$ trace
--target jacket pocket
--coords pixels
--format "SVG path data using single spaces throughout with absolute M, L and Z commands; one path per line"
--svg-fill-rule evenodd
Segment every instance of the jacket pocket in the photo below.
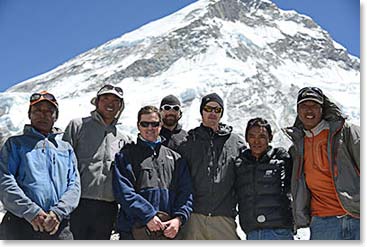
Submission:
M 138 180 L 137 187 L 137 191 L 148 188 L 157 188 L 159 183 L 157 171 L 154 168 L 152 163 L 147 162 L 143 162 L 140 166 L 140 174 Z

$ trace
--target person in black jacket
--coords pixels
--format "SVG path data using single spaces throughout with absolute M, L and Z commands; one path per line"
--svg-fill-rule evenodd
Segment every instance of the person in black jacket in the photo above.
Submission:
M 236 163 L 236 191 L 239 198 L 239 209 L 240 225 L 242 229 L 246 234 L 247 240 L 293 240 L 292 228 L 293 229 L 291 208 L 290 203 L 290 184 L 292 165 L 292 161 L 290 156 L 284 148 L 274 148 L 269 145 L 272 139 L 272 132 L 271 127 L 267 120 L 260 118 L 254 118 L 249 121 L 246 128 L 245 138 L 251 148 L 243 150 Z
M 200 112 L 202 116 L 202 124 L 198 127 L 190 131 L 186 141 L 181 144 L 178 149 L 179 153 L 187 160 L 193 182 L 194 209 L 189 221 L 183 230 L 183 239 L 208 240 L 222 239 L 227 240 L 238 240 L 235 221 L 237 200 L 234 189 L 235 173 L 235 162 L 244 144 L 242 138 L 232 132 L 232 127 L 219 122 L 223 115 L 224 106 L 223 101 L 216 93 L 211 93 L 203 97 L 200 106 Z
M 161 127 L 161 116 L 158 109 L 153 106 L 147 106 L 140 109 L 137 123 L 139 131 L 138 139 L 136 144 L 129 144 L 123 147 L 120 152 L 116 154 L 113 181 L 113 189 L 116 200 L 120 205 L 120 209 L 117 227 L 121 239 L 145 239 L 146 236 L 134 234 L 134 230 L 146 227 L 142 233 L 146 232 L 151 236 L 163 235 L 167 238 L 172 239 L 176 237 L 180 228 L 189 218 L 192 211 L 192 190 L 191 179 L 187 165 L 178 153 L 162 145 L 162 138 L 158 135 Z M 169 216 L 170 220 L 163 220 L 160 216 L 162 211 Z
M 178 122 L 182 118 L 181 104 L 178 98 L 173 95 L 168 95 L 163 98 L 160 104 L 160 112 L 162 116 L 163 125 L 159 134 L 165 138 L 162 144 L 170 148 L 175 151 L 176 151 L 179 145 L 186 139 L 187 133 Z

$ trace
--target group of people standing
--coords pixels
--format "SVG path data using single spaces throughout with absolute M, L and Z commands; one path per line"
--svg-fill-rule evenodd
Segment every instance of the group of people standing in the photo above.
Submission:
M 282 129 L 293 143 L 289 151 L 282 147 L 271 147 L 273 132 L 268 120 L 258 117 L 248 121 L 244 140 L 233 132 L 232 127 L 221 122 L 224 110 L 223 100 L 215 92 L 202 97 L 200 108 L 201 125 L 187 132 L 178 124 L 182 115 L 181 104 L 177 97 L 170 95 L 163 98 L 159 107 L 145 106 L 139 110 L 137 118 L 138 135 L 135 141 L 121 133 L 116 126 L 124 107 L 123 89 L 105 84 L 91 101 L 96 107 L 89 117 L 74 119 L 69 123 L 64 132 L 54 127 L 58 114 L 58 102 L 53 95 L 45 91 L 31 95 L 28 115 L 31 123 L 25 126 L 23 134 L 9 138 L 1 149 L 0 158 L 0 199 L 7 211 L 0 226 L 4 239 L 109 239 L 113 231 L 118 233 L 120 239 L 231 240 L 238 239 L 235 218 L 239 214 L 240 226 L 249 240 L 291 240 L 296 229 L 310 226 L 310 239 L 360 239 L 360 127 L 347 123 L 340 110 L 319 88 L 305 87 L 299 91 L 297 101 L 297 115 L 294 126 Z

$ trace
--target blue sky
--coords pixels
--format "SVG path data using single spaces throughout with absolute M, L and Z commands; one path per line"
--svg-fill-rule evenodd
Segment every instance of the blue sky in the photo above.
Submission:
M 195 1 L 196 0 L 31 0 L 0 0 L 0 92 L 20 82 L 46 72 L 58 66 L 77 55 L 152 21 L 170 14 Z M 360 57 L 360 5 L 359 0 L 273 0 L 281 9 L 293 9 L 300 13 L 310 16 L 323 28 L 328 31 L 334 40 L 346 47 L 351 54 Z

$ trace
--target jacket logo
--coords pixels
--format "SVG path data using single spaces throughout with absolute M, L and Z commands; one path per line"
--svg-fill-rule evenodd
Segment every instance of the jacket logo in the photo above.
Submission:
M 266 170 L 265 173 L 264 177 L 272 177 L 273 175 L 273 170 Z

